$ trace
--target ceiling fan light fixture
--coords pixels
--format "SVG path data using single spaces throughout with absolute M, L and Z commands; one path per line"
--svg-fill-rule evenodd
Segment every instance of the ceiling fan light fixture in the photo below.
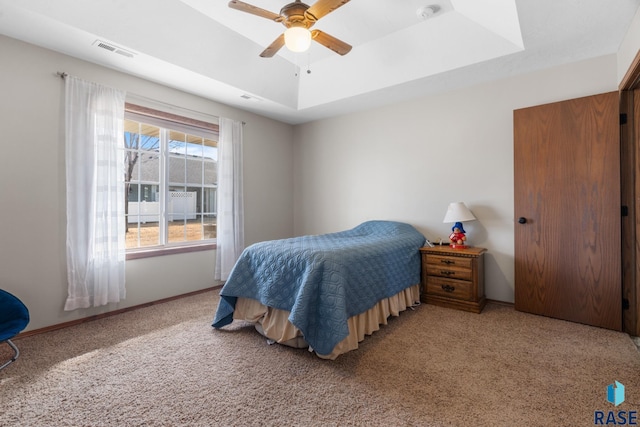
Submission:
M 295 0 L 283 6 L 278 14 L 244 2 L 240 0 L 230 0 L 228 4 L 230 8 L 261 17 L 281 24 L 286 28 L 285 32 L 280 34 L 275 40 L 260 53 L 261 58 L 271 58 L 282 48 L 286 46 L 291 52 L 304 52 L 308 50 L 312 42 L 316 42 L 340 55 L 345 55 L 351 51 L 352 46 L 318 29 L 308 30 L 322 18 L 350 1 L 351 0 L 316 0 L 312 7 L 299 0 Z
M 284 33 L 285 45 L 288 49 L 293 52 L 304 52 L 308 50 L 311 44 L 312 39 L 311 32 L 307 28 L 303 27 L 294 27 L 296 26 L 288 28 Z

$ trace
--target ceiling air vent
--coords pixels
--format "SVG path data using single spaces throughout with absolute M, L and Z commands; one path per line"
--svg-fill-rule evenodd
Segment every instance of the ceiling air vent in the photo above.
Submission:
M 261 99 L 257 97 L 251 95 L 245 94 L 240 95 L 240 97 L 246 100 L 253 101 L 261 101 Z
M 120 49 L 116 49 L 115 53 L 119 54 L 126 57 L 133 58 L 134 56 L 134 54 L 128 51 Z
M 125 49 L 119 47 L 112 44 L 108 43 L 98 40 L 97 40 L 92 44 L 94 45 L 101 48 L 121 55 L 130 58 L 134 58 L 135 54 Z
M 97 45 L 98 47 L 111 51 L 115 51 L 116 49 L 115 47 L 102 42 L 98 42 Z

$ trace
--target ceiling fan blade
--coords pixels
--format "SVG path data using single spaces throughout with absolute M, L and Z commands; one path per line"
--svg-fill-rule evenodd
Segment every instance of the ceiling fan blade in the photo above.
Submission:
M 319 0 L 315 3 L 309 7 L 305 13 L 306 18 L 312 21 L 316 21 L 337 9 L 350 1 L 351 0 Z
M 278 22 L 282 22 L 282 17 L 278 14 L 269 11 L 249 4 L 238 0 L 232 0 L 227 4 L 230 8 L 255 15 L 272 20 Z
M 316 29 L 311 31 L 312 39 L 333 51 L 341 55 L 344 55 L 350 52 L 352 48 L 352 46 L 328 34 Z
M 274 56 L 284 45 L 285 44 L 284 33 L 283 33 L 266 48 L 260 55 L 260 57 L 266 58 L 270 58 Z

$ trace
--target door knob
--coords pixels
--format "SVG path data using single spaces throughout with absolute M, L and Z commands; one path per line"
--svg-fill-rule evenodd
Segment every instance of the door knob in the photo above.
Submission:
M 528 221 L 527 220 L 525 217 L 520 217 L 518 220 L 518 223 L 523 224 L 524 224 Z

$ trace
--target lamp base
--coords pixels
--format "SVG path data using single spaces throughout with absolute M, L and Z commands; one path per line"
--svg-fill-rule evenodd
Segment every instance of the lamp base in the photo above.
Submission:
M 469 246 L 465 244 L 461 244 L 451 243 L 450 246 L 453 249 L 465 249 L 469 247 Z

